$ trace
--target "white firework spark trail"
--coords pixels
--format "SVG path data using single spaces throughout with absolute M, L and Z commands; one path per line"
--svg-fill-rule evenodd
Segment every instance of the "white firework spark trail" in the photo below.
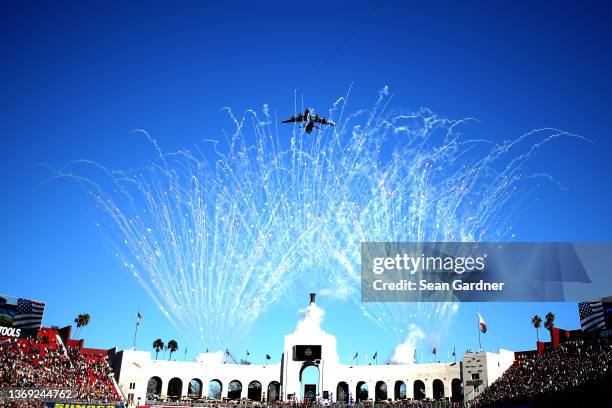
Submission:
M 54 177 L 70 177 L 87 184 L 99 208 L 106 214 L 113 231 L 110 235 L 124 266 L 136 277 L 166 315 L 184 334 L 197 337 L 211 349 L 222 349 L 247 330 L 273 304 L 285 297 L 302 296 L 304 288 L 314 289 L 325 295 L 355 299 L 365 315 L 400 341 L 412 322 L 431 334 L 445 329 L 457 308 L 448 303 L 359 303 L 359 244 L 364 241 L 470 241 L 499 240 L 506 237 L 508 224 L 533 186 L 522 168 L 541 145 L 561 136 L 575 136 L 555 129 L 540 129 L 502 143 L 464 139 L 458 132 L 470 119 L 452 121 L 425 110 L 393 115 L 383 113 L 388 91 L 384 87 L 373 109 L 343 116 L 347 98 L 339 98 L 328 113 L 339 126 L 308 135 L 296 126 L 288 137 L 289 129 L 277 128 L 266 105 L 261 114 L 249 110 L 241 119 L 227 109 L 236 131 L 223 140 L 209 140 L 194 149 L 165 154 L 145 131 L 160 157 L 145 167 L 131 171 L 109 171 L 96 163 L 87 163 L 103 170 L 109 185 L 74 170 L 76 162 L 57 172 Z

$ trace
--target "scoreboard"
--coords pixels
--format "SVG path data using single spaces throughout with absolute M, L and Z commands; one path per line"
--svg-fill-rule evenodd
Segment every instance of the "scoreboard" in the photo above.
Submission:
M 321 352 L 322 348 L 321 345 L 295 345 L 293 348 L 293 361 L 308 361 L 321 359 Z

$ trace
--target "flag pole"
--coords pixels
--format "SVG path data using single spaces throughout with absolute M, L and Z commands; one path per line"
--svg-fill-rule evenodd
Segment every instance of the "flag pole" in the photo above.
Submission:
M 477 311 L 477 325 L 478 335 L 479 347 L 479 351 L 482 351 L 481 337 L 480 320 L 478 313 Z
M 133 340 L 133 348 L 135 351 L 136 347 L 136 342 L 138 326 L 139 326 L 141 316 L 138 310 L 137 314 L 137 318 L 136 322 L 134 335 Z

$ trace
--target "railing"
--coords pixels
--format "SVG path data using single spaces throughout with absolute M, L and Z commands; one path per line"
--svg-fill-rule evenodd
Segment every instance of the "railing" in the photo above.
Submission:
M 115 391 L 117 394 L 117 395 L 121 397 L 122 403 L 126 404 L 127 406 L 127 399 L 123 392 L 117 383 L 113 374 L 112 373 L 108 375 L 111 381 Z
M 471 401 L 473 400 L 487 388 L 480 385 L 472 389 L 464 398 L 465 401 Z

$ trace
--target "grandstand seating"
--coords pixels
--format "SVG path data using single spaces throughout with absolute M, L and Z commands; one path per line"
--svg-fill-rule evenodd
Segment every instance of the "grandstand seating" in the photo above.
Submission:
M 110 376 L 112 371 L 107 361 L 108 350 L 83 349 L 83 341 L 74 341 L 69 338 L 70 330 L 50 328 L 41 328 L 36 338 L 22 338 L 0 337 L 0 387 L 24 387 L 73 389 L 77 394 L 78 400 L 85 402 L 120 402 L 121 398 L 115 388 Z M 22 407 L 38 406 L 34 403 L 16 403 L 8 406 Z M 69 345 L 66 350 L 62 336 Z
M 564 342 L 557 347 L 539 355 L 535 353 L 523 353 L 511 367 L 495 382 L 476 398 L 477 406 L 488 407 L 512 406 L 529 404 L 530 407 L 543 406 L 603 406 L 612 407 L 612 402 L 605 405 L 605 401 L 612 401 L 607 395 L 612 384 L 612 343 L 606 339 L 596 339 L 586 340 L 578 339 Z

